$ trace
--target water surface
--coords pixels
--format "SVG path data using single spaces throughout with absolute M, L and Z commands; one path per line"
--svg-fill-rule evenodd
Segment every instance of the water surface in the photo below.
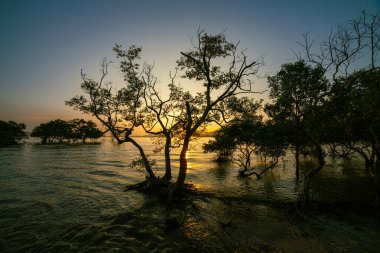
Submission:
M 201 192 L 211 194 L 216 197 L 194 199 L 193 204 L 180 209 L 170 210 L 158 200 L 133 191 L 124 191 L 126 185 L 141 182 L 144 178 L 143 172 L 130 167 L 130 163 L 138 152 L 129 144 L 118 145 L 109 138 L 103 138 L 100 145 L 41 145 L 33 138 L 21 146 L 0 148 L 0 252 L 254 252 L 265 249 L 269 252 L 351 252 L 380 252 L 380 232 L 373 218 L 349 213 L 344 218 L 334 217 L 321 213 L 311 217 L 309 221 L 300 224 L 290 220 L 285 210 L 266 203 L 282 203 L 297 201 L 299 184 L 294 177 L 293 160 L 290 154 L 260 181 L 253 178 L 241 179 L 237 178 L 238 168 L 232 163 L 219 164 L 214 161 L 214 155 L 203 153 L 201 147 L 210 138 L 201 138 L 194 143 L 188 155 L 189 171 L 188 180 Z M 373 180 L 366 175 L 361 160 L 347 162 L 331 160 L 313 184 L 312 195 L 315 200 L 327 202 L 345 201 L 359 205 L 367 205 L 373 202 Z M 162 155 L 149 152 L 155 148 L 150 139 L 141 137 L 139 141 L 157 162 L 159 175 L 163 164 Z M 174 217 L 183 217 L 184 227 L 169 227 L 167 221 Z M 178 151 L 173 151 L 174 176 L 178 168 Z

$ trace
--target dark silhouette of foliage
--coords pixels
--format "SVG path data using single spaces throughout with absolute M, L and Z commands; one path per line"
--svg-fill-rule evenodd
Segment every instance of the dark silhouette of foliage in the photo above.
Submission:
M 215 152 L 217 156 L 216 161 L 219 162 L 231 161 L 233 154 L 233 146 L 234 140 L 232 136 L 230 136 L 221 130 L 217 130 L 214 134 L 215 141 L 210 141 L 203 146 L 204 152 L 208 153 Z
M 348 150 L 356 153 L 363 157 L 366 164 L 366 168 L 369 173 L 374 173 L 374 167 L 379 147 L 376 144 L 379 138 L 380 128 L 380 94 L 379 90 L 380 70 L 375 70 L 370 72 L 366 71 L 359 71 L 352 74 L 349 77 L 340 79 L 332 88 L 332 92 L 327 105 L 326 113 L 331 117 L 330 126 L 335 131 L 326 137 L 326 142 L 333 143 L 342 150 Z
M 104 134 L 100 130 L 96 128 L 96 124 L 91 121 L 86 121 L 82 119 L 76 119 L 68 122 L 60 119 L 56 119 L 39 125 L 34 128 L 31 134 L 32 137 L 40 137 L 43 144 L 50 143 L 61 143 L 65 140 L 70 141 L 70 140 L 74 141 L 81 140 L 84 144 L 87 138 L 96 139 L 100 138 Z
M 302 52 L 297 55 L 298 59 L 302 60 L 316 67 L 322 69 L 324 74 L 330 81 L 333 88 L 327 92 L 328 96 L 335 96 L 337 91 L 347 94 L 343 96 L 339 96 L 341 104 L 334 102 L 337 106 L 342 106 L 344 109 L 329 108 L 330 112 L 344 113 L 345 108 L 351 108 L 354 103 L 354 96 L 344 103 L 344 96 L 351 94 L 352 85 L 363 78 L 367 78 L 366 73 L 371 73 L 379 69 L 380 29 L 380 14 L 370 14 L 364 11 L 355 19 L 350 21 L 345 24 L 334 27 L 328 38 L 315 48 L 315 45 L 309 35 L 304 35 L 304 42 L 300 44 L 302 48 Z M 316 149 L 321 150 L 319 147 L 325 137 L 328 137 L 335 142 L 341 142 L 350 143 L 348 149 L 343 147 L 343 153 L 347 154 L 347 150 L 352 150 L 352 142 L 360 136 L 345 131 L 347 126 L 351 125 L 350 131 L 358 132 L 359 128 L 352 126 L 363 126 L 362 122 L 368 126 L 363 128 L 365 132 L 370 132 L 373 140 L 374 146 L 379 146 L 377 135 L 374 130 L 376 120 L 371 123 L 363 119 L 356 121 L 358 118 L 346 113 L 346 116 L 333 118 L 334 113 L 329 115 L 322 110 L 318 112 L 314 111 L 312 115 L 316 118 L 314 125 L 318 125 L 317 117 L 323 116 L 327 116 L 326 120 L 336 121 L 338 129 L 334 130 L 335 137 L 333 133 L 326 134 L 327 129 L 323 129 L 323 125 L 328 126 L 328 123 L 321 124 L 321 120 L 319 120 L 320 129 L 318 138 L 308 138 L 313 142 Z M 378 192 L 377 203 L 380 217 L 380 170 L 375 175 L 375 179 L 377 183 Z M 309 178 L 311 178 L 320 170 L 312 170 Z M 354 148 L 358 152 L 363 154 L 363 146 L 358 149 Z M 322 156 L 318 154 L 318 158 L 320 165 L 323 160 Z M 372 97 L 368 97 L 368 101 L 376 101 Z M 331 150 L 336 150 L 334 143 Z M 375 83 L 375 90 L 379 86 Z M 306 184 L 310 184 L 310 180 L 307 180 Z M 357 110 L 351 110 L 353 114 Z M 329 107 L 327 102 L 324 106 Z M 307 196 L 307 191 L 303 193 Z M 373 91 L 375 95 L 378 92 Z M 328 142 L 326 138 L 324 143 Z M 375 108 L 367 108 L 372 110 Z
M 87 139 L 97 139 L 103 136 L 103 132 L 97 128 L 97 125 L 93 122 L 89 120 L 90 121 L 87 121 L 83 119 L 75 119 L 68 122 L 70 126 L 70 137 L 73 141 L 77 140 L 81 140 L 84 144 L 85 143 Z
M 306 125 L 311 126 L 313 125 L 307 122 L 312 118 L 315 110 L 322 106 L 326 97 L 329 87 L 328 82 L 324 76 L 324 72 L 322 68 L 318 66 L 314 68 L 308 65 L 303 61 L 292 63 L 284 64 L 279 72 L 275 76 L 268 77 L 268 81 L 270 90 L 270 97 L 273 102 L 266 105 L 266 111 L 271 118 L 277 123 L 289 127 L 289 132 L 293 136 L 289 136 L 289 142 L 293 147 L 296 160 L 296 176 L 299 177 L 299 157 L 302 151 L 306 146 L 310 146 L 310 141 L 304 132 L 308 130 L 307 136 L 311 134 L 312 129 L 308 129 Z
M 38 126 L 34 128 L 31 134 L 32 137 L 39 137 L 41 138 L 41 142 L 45 144 L 48 143 L 56 143 L 54 142 L 62 143 L 64 139 L 67 139 L 70 135 L 71 131 L 70 130 L 70 125 L 65 121 L 60 119 L 56 119 L 48 122 L 47 123 L 43 123 Z
M 232 97 L 227 99 L 221 103 L 213 110 L 213 114 L 214 122 L 218 123 L 221 122 L 225 123 L 218 125 L 222 128 L 215 132 L 214 135 L 215 140 L 205 144 L 203 148 L 205 152 L 215 152 L 217 155 L 216 161 L 222 162 L 232 159 L 235 147 L 234 142 L 235 135 L 230 135 L 229 133 L 233 125 L 238 125 L 239 122 L 244 121 L 262 121 L 261 116 L 259 116 L 257 112 L 261 107 L 261 101 L 256 101 L 247 97 L 243 97 L 239 98 L 235 97 Z
M 294 63 L 284 64 L 279 72 L 275 75 L 268 78 L 270 90 L 270 98 L 274 101 L 266 106 L 266 111 L 274 122 L 287 127 L 289 135 L 287 139 L 294 148 L 295 152 L 296 168 L 296 176 L 299 177 L 299 158 L 301 151 L 306 148 L 313 149 L 318 161 L 318 165 L 314 168 L 310 168 L 309 172 L 304 176 L 302 200 L 303 203 L 307 202 L 309 197 L 309 189 L 310 183 L 313 178 L 323 167 L 325 163 L 324 157 L 325 153 L 322 147 L 322 141 L 319 133 L 324 130 L 318 127 L 319 113 L 327 97 L 329 89 L 329 83 L 324 74 L 324 70 L 319 66 L 313 67 L 307 64 L 303 61 L 299 61 Z
M 278 125 L 273 124 L 271 121 L 263 121 L 263 117 L 257 113 L 261 108 L 259 103 L 249 103 L 247 98 L 243 98 L 234 102 L 234 107 L 237 112 L 234 119 L 228 124 L 216 132 L 215 136 L 215 140 L 204 145 L 205 152 L 216 152 L 219 160 L 223 160 L 227 159 L 238 165 L 241 170 L 239 175 L 243 177 L 249 176 L 254 174 L 258 178 L 267 171 L 276 165 L 279 157 L 285 155 L 287 145 L 285 129 Z M 264 167 L 260 172 L 256 167 L 252 165 L 253 156 L 259 156 L 264 159 Z M 267 157 L 271 159 L 269 164 L 266 163 Z
M 126 51 L 119 45 L 114 46 L 114 51 L 120 62 L 120 68 L 124 76 L 125 86 L 116 91 L 104 80 L 108 74 L 108 61 L 104 60 L 102 66 L 102 75 L 100 81 L 96 82 L 88 78 L 82 73 L 83 82 L 81 86 L 85 95 L 77 96 L 65 103 L 75 109 L 94 116 L 106 127 L 119 144 L 126 142 L 132 143 L 139 151 L 141 158 L 141 163 L 147 172 L 147 181 L 154 185 L 159 181 L 169 181 L 171 177 L 170 151 L 174 147 L 181 147 L 179 160 L 180 166 L 176 184 L 183 187 L 187 174 L 187 164 L 186 155 L 192 137 L 203 131 L 209 123 L 214 122 L 225 124 L 224 111 L 219 109 L 223 102 L 239 94 L 252 92 L 253 78 L 262 64 L 262 60 L 250 62 L 244 52 L 238 50 L 238 44 L 228 42 L 224 34 L 211 35 L 199 30 L 191 51 L 181 52 L 181 56 L 177 63 L 177 68 L 175 74 L 170 74 L 171 82 L 168 86 L 169 94 L 164 98 L 159 93 L 156 86 L 157 79 L 153 73 L 153 66 L 140 63 L 141 47 L 132 46 Z M 143 149 L 131 135 L 134 129 L 141 126 L 146 133 L 165 138 L 158 139 L 158 143 L 162 142 L 165 158 L 165 175 L 159 179 L 152 170 L 152 165 Z M 178 72 L 182 72 L 182 77 L 191 80 L 200 87 L 195 95 L 175 84 Z
M 27 136 L 25 132 L 24 131 L 26 127 L 24 123 L 17 123 L 13 121 L 7 121 L 9 122 L 4 121 L 0 121 L 0 146 L 13 145 L 17 144 L 19 142 L 23 139 L 27 138 Z

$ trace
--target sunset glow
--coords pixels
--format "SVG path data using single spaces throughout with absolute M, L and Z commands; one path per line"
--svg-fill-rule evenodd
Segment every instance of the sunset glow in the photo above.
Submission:
M 29 252 L 164 252 L 168 253 L 189 252 L 289 253 L 294 252 L 380 252 L 380 0 L 270 0 L 264 1 L 236 0 L 0 0 L 0 253 Z
M 267 64 L 262 74 L 275 72 L 282 63 L 294 58 L 291 49 L 297 49 L 297 41 L 302 40 L 302 33 L 311 32 L 317 36 L 321 34 L 328 34 L 332 25 L 341 23 L 355 16 L 361 9 L 374 10 L 379 9 L 379 2 L 375 0 L 357 1 L 317 1 L 312 3 L 303 1 L 273 1 L 258 3 L 250 1 L 229 2 L 223 1 L 162 1 L 156 2 L 140 1 L 136 2 L 124 1 L 73 1 L 14 1 L 6 0 L 0 2 L 0 44 L 3 53 L 0 59 L 0 118 L 4 120 L 13 120 L 26 123 L 28 131 L 41 122 L 57 118 L 70 119 L 84 116 L 65 106 L 64 101 L 79 93 L 81 80 L 80 75 L 81 69 L 95 78 L 99 75 L 99 63 L 103 56 L 115 61 L 111 69 L 111 79 L 117 87 L 123 87 L 112 48 L 115 43 L 119 43 L 127 47 L 132 44 L 142 45 L 144 61 L 155 65 L 155 71 L 160 83 L 160 90 L 164 95 L 167 90 L 166 85 L 169 81 L 169 72 L 174 70 L 181 51 L 191 48 L 191 40 L 199 27 L 211 33 L 225 32 L 233 41 L 240 41 L 240 45 L 248 50 L 244 52 L 252 59 L 263 56 Z M 256 81 L 254 89 L 260 91 L 267 89 L 265 78 Z M 186 81 L 179 78 L 178 82 L 188 90 L 199 91 Z

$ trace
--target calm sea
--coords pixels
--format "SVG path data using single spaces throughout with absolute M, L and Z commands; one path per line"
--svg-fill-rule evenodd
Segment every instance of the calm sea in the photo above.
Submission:
M 145 176 L 142 170 L 131 168 L 130 163 L 137 155 L 137 150 L 128 144 L 118 145 L 109 138 L 103 138 L 100 144 L 82 145 L 40 145 L 36 139 L 29 139 L 25 144 L 0 149 L 0 252 L 254 252 L 264 248 L 271 252 L 322 252 L 330 252 L 331 248 L 349 252 L 379 252 L 380 236 L 379 230 L 368 217 L 354 217 L 349 223 L 322 215 L 299 227 L 284 214 L 286 210 L 270 207 L 266 202 L 279 203 L 295 201 L 298 196 L 299 183 L 295 179 L 291 153 L 260 180 L 253 178 L 241 179 L 237 178 L 238 168 L 232 163 L 219 164 L 214 161 L 214 154 L 204 154 L 201 146 L 211 138 L 200 138 L 194 142 L 188 154 L 189 170 L 187 181 L 200 191 L 215 197 L 193 198 L 192 204 L 181 209 L 170 209 L 158 200 L 133 191 L 125 191 L 125 186 L 143 181 Z M 347 162 L 331 160 L 313 184 L 312 195 L 314 199 L 326 202 L 343 201 L 364 205 L 373 202 L 372 179 L 365 174 L 362 162 L 357 160 Z M 162 174 L 163 156 L 152 152 L 155 146 L 150 138 L 141 137 L 137 139 L 157 162 L 157 172 Z M 183 227 L 169 227 L 167 221 L 174 217 L 182 217 Z M 174 150 L 172 157 L 175 178 L 178 166 L 178 150 Z

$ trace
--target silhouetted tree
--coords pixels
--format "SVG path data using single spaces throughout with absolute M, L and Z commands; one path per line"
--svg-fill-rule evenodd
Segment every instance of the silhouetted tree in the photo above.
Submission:
M 43 123 L 33 129 L 31 135 L 33 137 L 37 137 L 41 138 L 41 142 L 45 144 L 48 143 L 53 143 L 55 142 L 62 143 L 64 139 L 66 139 L 70 138 L 71 131 L 70 129 L 70 125 L 69 123 L 65 121 L 60 119 L 56 119 L 48 122 L 47 123 Z
M 0 146 L 12 145 L 16 144 L 23 139 L 27 138 L 27 136 L 25 132 L 24 131 L 26 127 L 24 123 L 17 123 L 13 121 L 7 121 L 9 122 L 4 121 L 0 121 Z
M 254 175 L 259 179 L 261 178 L 263 174 L 277 165 L 279 157 L 284 156 L 286 151 L 287 145 L 284 133 L 281 130 L 278 126 L 271 124 L 271 122 L 256 121 L 249 121 L 245 120 L 231 126 L 231 130 L 235 136 L 235 156 L 232 158 L 234 163 L 240 166 L 241 169 L 239 175 L 243 177 Z M 261 157 L 262 163 L 255 166 L 251 165 L 254 156 Z M 268 158 L 270 159 L 268 164 L 267 162 Z
M 214 133 L 215 140 L 208 142 L 210 143 L 205 144 L 203 148 L 205 152 L 214 152 L 218 155 L 216 161 L 221 162 L 231 160 L 233 157 L 234 145 L 234 141 L 235 135 L 230 134 L 231 125 L 236 125 L 240 122 L 249 120 L 256 121 L 261 121 L 261 117 L 258 113 L 259 110 L 261 110 L 261 101 L 256 101 L 247 97 L 242 97 L 238 98 L 234 96 L 227 99 L 221 103 L 215 108 L 212 111 L 212 118 L 216 124 L 221 128 Z
M 46 123 L 43 123 L 38 126 L 35 127 L 32 131 L 31 136 L 33 137 L 37 137 L 41 138 L 41 143 L 46 144 L 48 140 L 49 135 L 48 133 L 48 129 L 46 125 Z
M 164 149 L 165 165 L 165 175 L 161 178 L 165 181 L 172 179 L 170 152 L 173 147 L 179 147 L 181 127 L 180 121 L 178 119 L 184 111 L 179 102 L 184 95 L 183 89 L 175 85 L 174 81 L 176 77 L 176 72 L 173 76 L 170 72 L 171 83 L 168 84 L 169 94 L 165 99 L 158 91 L 156 85 L 158 80 L 153 73 L 153 66 L 145 63 L 139 73 L 140 64 L 135 60 L 140 59 L 141 48 L 137 48 L 135 53 L 131 52 L 132 47 L 126 52 L 119 44 L 114 47 L 115 52 L 120 61 L 120 68 L 128 85 L 140 89 L 139 93 L 141 94 L 140 101 L 141 105 L 136 103 L 135 105 L 136 114 L 128 121 L 135 121 L 135 123 L 129 125 L 133 128 L 137 126 L 141 126 L 145 132 L 156 137 L 155 145 L 159 146 L 154 150 L 158 152 Z M 146 168 L 152 166 L 146 157 L 144 158 L 145 154 L 141 148 L 140 153 L 142 159 L 142 163 Z
M 227 154 L 229 159 L 240 167 L 240 176 L 244 177 L 254 175 L 259 178 L 268 170 L 276 165 L 279 157 L 284 155 L 287 147 L 286 135 L 281 126 L 275 125 L 269 121 L 264 122 L 262 116 L 258 113 L 262 109 L 260 103 L 255 103 L 252 99 L 250 102 L 247 98 L 243 98 L 234 101 L 233 106 L 230 105 L 231 112 L 236 111 L 235 117 L 225 126 L 222 127 L 216 132 L 215 139 L 204 145 L 205 152 L 216 152 L 219 159 L 220 153 Z M 261 170 L 251 164 L 254 156 L 258 156 L 265 159 Z M 267 158 L 272 160 L 267 165 Z
M 153 74 L 153 66 L 139 63 L 141 51 L 140 47 L 132 46 L 126 52 L 119 44 L 113 48 L 120 61 L 120 67 L 126 83 L 124 87 L 116 91 L 113 90 L 110 83 L 105 82 L 109 62 L 104 60 L 102 66 L 102 75 L 100 81 L 96 82 L 88 78 L 82 73 L 82 89 L 87 96 L 77 96 L 65 103 L 81 111 L 93 115 L 105 126 L 119 143 L 130 142 L 139 150 L 142 162 L 148 175 L 147 179 L 151 181 L 157 181 L 157 176 L 153 173 L 151 164 L 144 150 L 131 135 L 134 129 L 140 125 L 147 133 L 164 137 L 164 148 L 166 167 L 163 179 L 168 181 L 171 177 L 170 152 L 174 146 L 181 147 L 179 162 L 180 166 L 176 185 L 183 185 L 187 174 L 187 163 L 186 156 L 191 138 L 206 127 L 208 123 L 222 120 L 214 110 L 225 100 L 239 94 L 252 92 L 252 78 L 257 72 L 262 63 L 261 61 L 249 62 L 243 51 L 238 52 L 238 45 L 227 41 L 223 34 L 209 35 L 203 31 L 199 31 L 192 50 L 185 52 L 181 52 L 181 57 L 177 62 L 179 71 L 183 71 L 183 77 L 194 81 L 194 86 L 199 85 L 200 88 L 196 94 L 187 91 L 175 84 L 176 73 L 170 76 L 172 82 L 168 85 L 170 92 L 165 98 L 158 93 L 156 85 L 157 79 Z
M 289 127 L 288 133 L 292 135 L 288 138 L 290 144 L 294 147 L 296 164 L 296 176 L 299 177 L 299 158 L 302 148 L 306 146 L 313 146 L 322 153 L 317 156 L 323 158 L 324 155 L 321 146 L 321 141 L 317 139 L 316 132 L 312 130 L 320 131 L 317 129 L 313 129 L 309 121 L 313 118 L 314 113 L 322 106 L 326 98 L 329 87 L 328 82 L 325 78 L 323 69 L 318 66 L 314 68 L 308 65 L 303 61 L 299 61 L 294 63 L 284 64 L 279 72 L 275 76 L 268 77 L 268 81 L 270 90 L 270 97 L 273 103 L 267 105 L 266 110 L 269 115 L 276 123 Z M 306 177 L 306 185 L 308 185 L 312 177 L 323 167 L 324 161 L 323 159 L 319 159 L 320 166 L 315 170 L 311 170 Z
M 333 137 L 326 139 L 342 149 L 357 153 L 364 159 L 366 170 L 370 175 L 375 176 L 377 197 L 376 204 L 380 216 L 380 205 L 379 201 L 380 195 L 380 181 L 379 158 L 380 142 L 379 144 L 380 132 L 380 69 L 376 68 L 371 71 L 358 71 L 345 78 L 340 79 L 333 87 L 328 106 L 330 118 L 329 124 L 335 129 Z
M 350 86 L 350 83 L 355 83 L 355 79 L 359 80 L 368 73 L 379 70 L 380 29 L 380 14 L 370 14 L 364 11 L 357 18 L 334 28 L 327 39 L 322 41 L 316 48 L 312 40 L 308 34 L 304 35 L 304 42 L 300 44 L 303 51 L 297 54 L 298 59 L 303 60 L 322 69 L 324 73 L 336 90 Z M 380 190 L 380 170 L 377 174 L 378 187 Z M 357 72 L 358 68 L 361 74 L 352 74 Z M 380 210 L 380 201 L 377 202 Z M 377 137 L 375 132 L 372 137 Z
M 227 99 L 239 94 L 252 93 L 252 77 L 256 75 L 258 68 L 262 65 L 262 61 L 257 61 L 249 62 L 243 51 L 238 52 L 238 45 L 227 41 L 223 34 L 213 35 L 209 35 L 203 32 L 198 32 L 198 39 L 195 43 L 193 50 L 185 52 L 181 52 L 182 56 L 177 62 L 180 69 L 185 71 L 184 77 L 197 82 L 201 84 L 204 88 L 203 92 L 199 92 L 195 97 L 190 96 L 184 99 L 185 112 L 183 120 L 184 134 L 180 156 L 180 167 L 177 182 L 183 184 L 187 174 L 187 166 L 186 153 L 188 149 L 191 137 L 200 127 L 209 121 L 214 121 L 219 119 L 210 112 L 218 112 L 218 106 Z M 223 116 L 221 118 L 223 123 Z
M 379 97 L 380 73 L 378 69 L 371 72 L 364 72 L 359 71 L 352 74 L 348 78 L 343 78 L 333 86 L 328 105 L 328 114 L 331 116 L 330 125 L 337 129 L 327 141 L 333 142 L 342 149 L 349 150 L 358 154 L 363 157 L 368 172 L 373 173 L 377 152 L 376 139 L 379 138 L 378 134 L 379 130 L 379 119 L 380 117 L 378 109 L 380 105 Z
M 69 141 L 72 140 L 74 141 L 81 140 L 84 144 L 88 138 L 93 139 L 97 139 L 104 135 L 102 131 L 96 128 L 96 124 L 94 122 L 81 119 L 75 119 L 68 122 L 60 119 L 56 119 L 58 120 L 53 120 L 46 123 L 42 123 L 34 128 L 31 134 L 32 137 L 37 137 L 41 138 L 41 142 L 45 144 L 48 143 L 61 143 L 65 140 Z
M 367 71 L 371 71 L 379 68 L 380 32 L 380 13 L 372 14 L 363 11 L 360 16 L 341 25 L 334 27 L 326 40 L 322 40 L 320 44 L 316 46 L 313 39 L 310 38 L 310 34 L 303 35 L 304 41 L 300 43 L 302 51 L 296 54 L 297 58 L 305 61 L 310 64 L 314 64 L 322 68 L 332 83 L 336 83 L 340 82 L 342 77 L 346 78 L 358 69 L 363 73 Z
M 233 145 L 234 141 L 233 137 L 227 134 L 223 131 L 220 129 L 214 133 L 214 140 L 204 144 L 203 148 L 205 153 L 216 153 L 217 156 L 216 161 L 219 162 L 224 162 L 229 161 L 232 159 L 234 147 L 233 149 Z
M 178 123 L 171 127 L 172 123 L 168 121 L 164 121 L 163 114 L 168 115 L 167 110 L 162 108 L 170 103 L 174 99 L 162 101 L 160 98 L 158 102 L 158 92 L 150 97 L 150 91 L 155 90 L 156 79 L 153 75 L 151 66 L 139 63 L 141 51 L 141 47 L 131 46 L 126 52 L 120 45 L 116 45 L 113 49 L 120 60 L 120 67 L 124 76 L 125 86 L 117 90 L 112 89 L 111 83 L 104 81 L 108 74 L 109 61 L 103 58 L 100 82 L 97 82 L 89 78 L 81 71 L 83 82 L 81 86 L 86 96 L 76 96 L 65 103 L 75 109 L 94 116 L 103 124 L 116 140 L 120 144 L 128 142 L 135 146 L 139 151 L 141 159 L 134 164 L 140 164 L 144 167 L 147 174 L 147 180 L 152 183 L 158 179 L 152 169 L 151 161 L 140 144 L 131 135 L 135 128 L 142 126 L 148 133 L 160 135 L 164 132 L 168 144 L 165 148 L 165 152 L 167 164 L 166 174 L 163 178 L 168 181 L 171 177 L 170 158 L 171 139 L 172 133 L 171 128 L 175 129 Z M 169 98 L 177 95 L 175 86 L 173 84 Z M 154 129 L 156 125 L 165 128 Z M 144 102 L 150 103 L 146 106 Z M 155 123 L 152 114 L 156 119 Z
M 97 125 L 93 122 L 89 120 L 90 121 L 87 121 L 83 119 L 75 119 L 68 122 L 70 126 L 70 134 L 69 138 L 73 140 L 80 140 L 84 143 L 85 143 L 87 139 L 97 139 L 103 136 L 103 132 L 101 130 L 97 129 Z

